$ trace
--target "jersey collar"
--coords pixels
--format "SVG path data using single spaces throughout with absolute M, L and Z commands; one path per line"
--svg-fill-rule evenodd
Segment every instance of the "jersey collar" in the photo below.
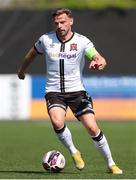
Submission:
M 60 39 L 56 31 L 56 36 L 59 41 L 64 44 L 71 40 L 73 37 L 75 33 L 73 32 L 72 36 L 66 41 L 64 42 Z

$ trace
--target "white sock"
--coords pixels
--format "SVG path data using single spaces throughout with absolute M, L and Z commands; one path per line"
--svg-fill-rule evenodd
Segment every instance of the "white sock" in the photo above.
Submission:
M 107 163 L 108 167 L 112 167 L 110 166 L 115 165 L 115 162 L 113 160 L 109 146 L 105 136 L 104 135 L 103 133 L 99 139 L 96 138 L 99 136 L 100 136 L 101 132 L 100 132 L 98 136 L 95 137 L 92 137 L 95 144 L 98 150 L 100 151 Z
M 57 133 L 56 133 L 59 139 L 72 154 L 78 151 L 76 147 L 74 146 L 71 133 L 67 126 L 65 126 L 63 131 L 58 132 L 60 131 L 58 130 L 57 129 Z

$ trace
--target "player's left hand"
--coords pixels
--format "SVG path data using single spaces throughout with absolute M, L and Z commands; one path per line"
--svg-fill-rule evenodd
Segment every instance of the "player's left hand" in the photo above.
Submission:
M 97 70 L 103 70 L 105 66 L 103 64 L 99 64 L 94 61 L 91 61 L 91 62 L 89 66 L 90 69 Z
M 90 64 L 89 68 L 90 68 L 94 70 L 102 70 L 103 68 L 102 64 L 98 65 L 100 64 Z
M 106 60 L 99 54 L 95 54 L 97 55 L 94 55 L 89 65 L 89 68 L 95 70 L 103 70 L 106 65 Z

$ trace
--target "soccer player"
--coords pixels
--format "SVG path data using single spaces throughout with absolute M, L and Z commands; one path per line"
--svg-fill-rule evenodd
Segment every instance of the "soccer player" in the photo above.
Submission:
M 89 68 L 92 69 L 103 70 L 106 65 L 106 61 L 95 48 L 92 42 L 86 37 L 77 33 L 72 31 L 73 19 L 72 12 L 68 9 L 61 8 L 63 9 L 58 9 L 53 12 L 52 15 L 53 22 L 55 26 L 55 30 L 51 32 L 42 35 L 34 45 L 28 52 L 25 56 L 21 65 L 18 71 L 18 75 L 19 79 L 24 79 L 27 68 L 37 55 L 40 54 L 40 55 L 45 54 L 46 58 L 47 70 L 47 80 L 45 97 L 47 105 L 48 113 L 57 136 L 70 152 L 74 162 L 77 169 L 81 170 L 84 168 L 85 164 L 80 152 L 74 144 L 72 139 L 72 135 L 69 129 L 65 123 L 65 118 L 68 105 L 75 116 L 83 125 L 87 130 L 94 143 L 99 150 L 106 161 L 107 166 L 111 173 L 116 174 L 122 174 L 122 170 L 116 165 L 112 157 L 110 149 L 108 143 L 104 134 L 97 125 L 91 97 L 89 96 L 84 87 L 82 80 L 82 71 L 84 64 L 85 59 L 84 58 L 86 55 L 90 61 Z

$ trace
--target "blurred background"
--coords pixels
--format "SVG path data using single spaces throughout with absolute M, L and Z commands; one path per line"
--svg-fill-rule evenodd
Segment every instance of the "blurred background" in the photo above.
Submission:
M 65 0 L 0 0 L 0 120 L 44 120 L 48 119 L 44 97 L 44 90 L 46 82 L 46 66 L 44 56 L 38 56 L 28 70 L 28 75 L 24 81 L 18 80 L 17 75 L 18 68 L 26 52 L 31 48 L 41 35 L 52 30 L 51 11 L 55 8 L 66 7 L 72 9 L 75 21 L 74 22 L 73 30 L 86 36 L 91 39 L 97 49 L 107 60 L 108 65 L 104 71 L 100 72 L 89 71 L 88 66 L 88 60 L 86 60 L 86 64 L 84 70 L 84 83 L 87 90 L 94 100 L 94 108 L 96 112 L 96 116 L 98 120 L 114 120 L 118 121 L 129 120 L 136 120 L 136 44 L 136 0 Z M 68 110 L 67 119 L 71 120 L 75 119 L 70 110 Z

